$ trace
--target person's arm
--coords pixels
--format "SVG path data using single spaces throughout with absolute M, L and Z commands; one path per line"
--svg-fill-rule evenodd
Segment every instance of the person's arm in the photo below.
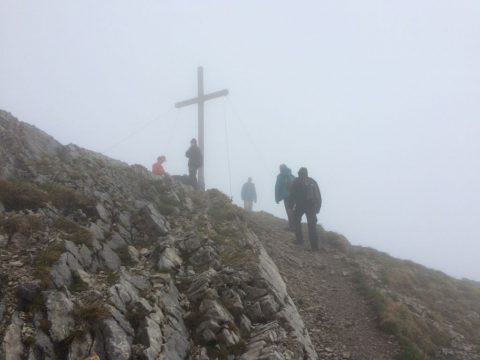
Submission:
M 322 199 L 318 184 L 315 182 L 316 201 L 316 213 L 320 213 L 319 212 L 321 208 L 322 203 Z
M 280 196 L 280 178 L 281 177 L 277 176 L 275 187 L 275 200 L 277 204 L 281 201 Z
M 254 200 L 255 204 L 257 201 L 257 197 L 256 188 L 254 184 L 253 187 Z
M 297 198 L 297 194 L 298 190 L 297 191 L 298 185 L 298 178 L 294 180 L 291 187 L 289 197 L 290 208 L 293 210 L 295 207 Z

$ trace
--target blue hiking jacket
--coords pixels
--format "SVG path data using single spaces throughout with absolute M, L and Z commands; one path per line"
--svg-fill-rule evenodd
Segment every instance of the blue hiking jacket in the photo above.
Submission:
M 275 199 L 277 203 L 289 197 L 290 193 L 290 188 L 292 183 L 295 178 L 292 174 L 291 170 L 285 165 L 281 165 L 280 173 L 277 176 L 275 187 Z

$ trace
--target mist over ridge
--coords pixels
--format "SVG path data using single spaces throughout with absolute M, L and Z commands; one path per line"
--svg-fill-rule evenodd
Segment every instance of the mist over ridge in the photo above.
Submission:
M 156 3 L 148 1 L 137 4 L 109 1 L 99 4 L 92 1 L 70 4 L 58 1 L 30 2 L 5 0 L 0 5 L 0 44 L 3 50 L 0 65 L 0 107 L 52 134 L 63 143 L 75 143 L 129 163 L 139 163 L 149 168 L 159 154 L 167 155 L 166 171 L 173 174 L 187 173 L 185 153 L 189 140 L 196 135 L 196 108 L 175 110 L 173 103 L 196 95 L 196 66 L 205 66 L 205 91 L 229 88 L 230 96 L 206 104 L 206 186 L 221 189 L 239 203 L 240 186 L 252 175 L 260 198 L 255 208 L 282 216 L 283 208 L 274 202 L 273 187 L 279 164 L 285 163 L 295 171 L 305 165 L 319 184 L 325 201 L 318 220 L 326 227 L 345 234 L 353 243 L 371 247 L 439 269 L 452 275 L 480 280 L 478 215 L 480 211 L 479 138 L 480 133 L 478 96 L 480 92 L 479 51 L 479 4 L 472 1 L 434 1 L 381 4 L 371 1 L 337 3 L 305 1 L 297 5 L 281 2 L 227 4 L 214 0 L 201 5 L 190 1 Z M 231 165 L 231 191 L 227 164 Z

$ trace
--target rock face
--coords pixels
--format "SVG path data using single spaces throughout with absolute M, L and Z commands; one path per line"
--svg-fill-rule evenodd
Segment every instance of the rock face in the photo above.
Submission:
M 307 331 L 276 267 L 243 217 L 243 212 L 217 191 L 199 193 L 169 177 L 154 178 L 144 167 L 127 165 L 73 145 L 64 146 L 34 127 L 18 121 L 6 112 L 0 111 L 0 295 L 0 359 L 70 359 L 169 359 L 318 359 Z

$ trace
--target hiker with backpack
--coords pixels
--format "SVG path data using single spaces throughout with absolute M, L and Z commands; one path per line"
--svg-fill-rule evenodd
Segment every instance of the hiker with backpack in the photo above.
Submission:
M 252 211 L 253 207 L 253 203 L 257 201 L 257 197 L 255 185 L 252 181 L 252 177 L 249 177 L 246 183 L 242 186 L 241 193 L 241 198 L 244 202 L 244 209 L 248 211 Z
M 277 205 L 280 201 L 284 201 L 285 210 L 287 215 L 289 226 L 289 230 L 294 231 L 293 214 L 293 207 L 291 203 L 290 193 L 291 187 L 295 178 L 291 171 L 285 164 L 280 164 L 280 172 L 277 176 L 275 187 L 275 198 Z
M 189 149 L 186 152 L 186 156 L 188 159 L 189 179 L 191 184 L 196 191 L 198 188 L 197 173 L 199 168 L 203 167 L 203 155 L 201 149 L 197 146 L 197 141 L 195 138 L 191 140 Z
M 311 247 L 313 251 L 318 251 L 319 248 L 317 230 L 317 215 L 321 209 L 322 200 L 319 188 L 317 182 L 308 176 L 308 171 L 304 166 L 298 170 L 298 177 L 293 182 L 291 189 L 291 199 L 294 210 L 294 220 L 296 239 L 297 244 L 303 244 L 303 237 L 301 221 L 304 214 L 306 215 L 308 227 L 309 239 Z

